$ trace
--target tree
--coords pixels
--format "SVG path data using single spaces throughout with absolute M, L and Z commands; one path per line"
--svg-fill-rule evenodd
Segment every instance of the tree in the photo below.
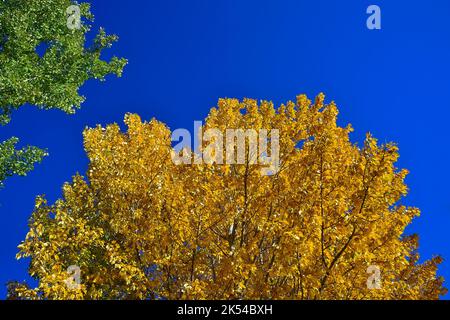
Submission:
M 118 38 L 114 35 L 107 35 L 103 29 L 98 33 L 91 47 L 86 47 L 86 36 L 90 28 L 88 21 L 93 19 L 89 4 L 85 3 L 75 6 L 73 1 L 67 0 L 1 0 L 0 5 L 0 125 L 8 124 L 12 112 L 29 103 L 43 109 L 59 109 L 67 113 L 74 113 L 85 99 L 77 93 L 79 89 L 88 79 L 98 79 L 103 80 L 106 75 L 113 73 L 120 76 L 127 60 L 113 57 L 109 63 L 99 58 L 103 50 L 110 47 Z M 0 144 L 0 187 L 7 177 L 14 175 L 24 175 L 33 168 L 33 164 L 40 161 L 47 153 L 35 147 L 26 147 L 20 150 L 15 149 L 18 139 L 12 138 Z M 79 18 L 79 24 L 70 20 Z
M 377 140 L 368 134 L 361 148 L 349 140 L 350 126 L 343 128 L 336 124 L 338 110 L 334 103 L 325 104 L 322 93 L 312 103 L 304 95 L 276 109 L 267 101 L 224 99 L 209 114 L 203 129 L 214 128 L 224 131 L 229 128 L 279 129 L 280 168 L 271 175 L 263 175 L 260 164 L 250 165 L 250 148 L 246 148 L 246 162 L 240 165 L 220 164 L 182 165 L 175 163 L 170 130 L 159 121 L 142 122 L 137 115 L 129 114 L 124 118 L 129 130 L 123 134 L 117 124 L 85 130 L 84 143 L 90 163 L 86 179 L 79 175 L 63 187 L 63 198 L 50 206 L 43 197 L 37 197 L 35 210 L 29 222 L 30 229 L 17 257 L 31 259 L 29 273 L 40 282 L 36 289 L 17 282 L 10 284 L 10 297 L 24 299 L 358 299 L 438 299 L 445 291 L 442 278 L 435 276 L 441 257 L 418 263 L 418 237 L 404 235 L 405 228 L 419 213 L 419 209 L 402 206 L 398 201 L 408 193 L 404 180 L 408 172 L 394 167 L 399 153 L 395 144 L 378 145 Z M 81 269 L 80 287 L 68 288 L 68 266 L 77 266 Z M 381 286 L 370 286 L 371 270 L 381 270 Z

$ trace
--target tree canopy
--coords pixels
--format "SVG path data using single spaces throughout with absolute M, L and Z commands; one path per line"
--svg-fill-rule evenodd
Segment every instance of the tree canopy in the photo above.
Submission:
M 85 177 L 77 175 L 63 187 L 63 198 L 49 205 L 43 196 L 37 198 L 26 238 L 20 246 L 19 258 L 30 258 L 30 275 L 39 281 L 33 289 L 22 283 L 10 283 L 8 297 L 20 299 L 363 299 L 438 299 L 445 291 L 442 278 L 435 275 L 441 258 L 437 256 L 425 262 L 419 262 L 417 235 L 405 235 L 405 229 L 419 213 L 419 209 L 399 204 L 408 191 L 404 181 L 408 171 L 398 169 L 395 164 L 399 156 L 397 146 L 391 143 L 381 145 L 369 133 L 361 147 L 350 141 L 351 126 L 337 126 L 338 109 L 333 102 L 326 104 L 321 93 L 313 102 L 303 95 L 277 108 L 269 101 L 222 99 L 205 120 L 204 128 L 278 129 L 280 133 L 280 169 L 272 175 L 263 175 L 258 164 L 249 166 L 248 148 L 245 164 L 223 164 L 177 165 L 174 161 L 170 130 L 159 121 L 142 122 L 138 115 L 128 114 L 125 118 L 128 132 L 122 133 L 117 123 L 84 131 L 84 144 L 90 163 Z M 80 287 L 67 287 L 67 267 L 78 266 L 81 272 Z M 380 269 L 381 283 L 375 290 L 367 285 L 371 266 Z
M 127 60 L 114 57 L 108 62 L 101 59 L 102 50 L 110 47 L 118 38 L 114 35 L 107 35 L 103 29 L 98 32 L 91 46 L 87 45 L 87 35 L 90 30 L 89 21 L 94 20 L 87 2 L 75 6 L 79 9 L 79 16 L 75 15 L 68 9 L 77 3 L 69 0 L 1 0 L 0 5 L 0 124 L 7 124 L 10 120 L 12 112 L 27 104 L 44 109 L 59 109 L 67 113 L 74 113 L 85 99 L 79 93 L 79 88 L 89 79 L 104 79 L 107 74 L 115 74 L 120 76 Z M 33 147 L 27 147 L 21 150 L 14 150 L 18 138 L 12 138 L 0 144 L 0 186 L 6 177 L 17 174 L 23 175 L 33 168 L 33 164 L 40 161 L 46 152 Z M 79 19 L 75 28 L 70 27 L 71 19 Z

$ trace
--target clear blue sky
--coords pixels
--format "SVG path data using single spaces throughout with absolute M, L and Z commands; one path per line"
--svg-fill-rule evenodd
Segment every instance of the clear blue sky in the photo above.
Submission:
M 407 231 L 420 233 L 420 252 L 423 258 L 429 258 L 434 254 L 441 254 L 447 259 L 441 267 L 440 274 L 450 279 L 450 233 L 449 162 L 450 70 L 450 2 L 446 0 L 408 1 L 278 0 L 175 0 L 117 1 L 92 0 L 92 8 L 96 18 L 94 29 L 102 26 L 120 36 L 120 41 L 109 51 L 130 59 L 122 79 L 110 77 L 106 83 L 90 82 L 81 89 L 88 99 L 76 115 L 69 116 L 57 111 L 41 111 L 29 106 L 15 113 L 11 124 L 0 129 L 0 139 L 15 135 L 24 143 L 48 148 L 50 155 L 28 177 L 15 177 L 6 181 L 6 188 L 0 191 L 0 299 L 5 297 L 5 283 L 9 280 L 27 280 L 27 261 L 15 261 L 16 248 L 27 232 L 27 221 L 32 211 L 35 195 L 46 194 L 51 202 L 60 197 L 62 184 L 77 172 L 85 173 L 88 161 L 83 150 L 81 133 L 85 127 L 122 121 L 125 112 L 136 112 L 146 119 L 156 118 L 167 123 L 172 128 L 191 128 L 194 120 L 202 120 L 220 97 L 247 97 L 284 102 L 303 92 L 313 96 L 322 91 L 340 107 L 340 124 L 352 123 L 356 130 L 352 137 L 355 142 L 361 142 L 366 132 L 371 132 L 383 142 L 394 141 L 399 144 L 401 156 L 398 166 L 412 171 L 407 180 L 411 191 L 404 203 L 422 209 L 422 214 Z M 382 31 L 371 31 L 366 28 L 366 8 L 371 4 L 380 5 L 382 12 Z

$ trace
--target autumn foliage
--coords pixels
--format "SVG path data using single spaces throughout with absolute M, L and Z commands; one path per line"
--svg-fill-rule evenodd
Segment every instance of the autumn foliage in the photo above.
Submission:
M 440 256 L 419 264 L 417 235 L 404 236 L 405 229 L 419 213 L 419 209 L 402 206 L 398 201 L 408 193 L 404 180 L 408 171 L 396 169 L 398 150 L 395 144 L 381 145 L 369 134 L 360 148 L 349 140 L 351 126 L 339 127 L 336 122 L 338 110 L 334 103 L 325 104 L 322 93 L 312 102 L 302 95 L 278 108 L 266 101 L 223 99 L 211 111 L 205 123 L 205 128 L 279 129 L 280 135 L 280 170 L 273 175 L 262 175 L 259 165 L 220 165 L 216 164 L 176 165 L 172 160 L 171 132 L 165 125 L 155 120 L 144 122 L 136 115 L 129 114 L 124 118 L 129 130 L 123 134 L 117 124 L 84 131 L 85 148 L 90 162 L 85 178 L 78 175 L 63 188 L 63 198 L 50 206 L 42 196 L 37 198 L 35 210 L 29 223 L 30 229 L 20 248 L 19 258 L 31 257 L 29 273 L 39 281 L 37 289 L 18 283 L 10 284 L 10 298 L 55 299 L 389 299 L 438 299 L 445 291 L 442 278 L 436 276 Z M 81 268 L 81 287 L 70 290 L 66 284 L 67 268 L 75 264 Z M 381 289 L 371 289 L 367 286 L 369 266 L 378 266 L 381 272 Z

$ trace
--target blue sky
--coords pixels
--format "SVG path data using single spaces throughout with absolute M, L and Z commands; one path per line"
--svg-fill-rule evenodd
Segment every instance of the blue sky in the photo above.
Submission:
M 0 129 L 0 140 L 17 135 L 23 143 L 47 148 L 50 155 L 26 177 L 15 177 L 6 181 L 6 186 L 0 193 L 0 299 L 5 297 L 7 280 L 27 280 L 27 262 L 14 260 L 18 245 L 24 238 L 36 195 L 45 194 L 51 202 L 60 197 L 62 184 L 77 172 L 84 173 L 87 167 L 87 159 L 83 150 L 81 133 L 85 127 L 114 122 L 122 123 L 125 112 L 135 112 L 148 120 L 154 117 L 166 123 L 172 128 L 191 128 L 194 120 L 203 120 L 219 97 L 246 97 L 272 100 L 277 104 L 295 98 L 296 94 L 305 93 L 312 97 L 322 91 L 340 107 L 340 124 L 352 123 L 355 129 L 351 139 L 360 143 L 366 132 L 371 132 L 382 142 L 398 142 L 401 156 L 398 167 L 410 169 L 411 175 L 406 179 L 411 191 L 404 203 L 421 208 L 422 214 L 407 231 L 420 233 L 420 253 L 424 259 L 440 253 L 446 259 L 439 273 L 450 280 L 450 209 L 448 160 L 450 155 L 448 125 L 450 113 L 450 24 L 450 2 L 446 0 L 413 1 L 271 0 L 150 0 L 144 1 L 92 0 L 92 9 L 96 17 L 94 30 L 103 25 L 108 32 L 119 34 L 120 40 L 109 52 L 130 59 L 122 78 L 109 77 L 105 83 L 90 81 L 81 90 L 88 99 L 77 114 L 69 116 L 59 111 L 40 111 L 30 105 L 14 113 L 12 123 Z M 382 30 L 366 29 L 366 9 L 371 3 L 380 6 L 382 14 Z

